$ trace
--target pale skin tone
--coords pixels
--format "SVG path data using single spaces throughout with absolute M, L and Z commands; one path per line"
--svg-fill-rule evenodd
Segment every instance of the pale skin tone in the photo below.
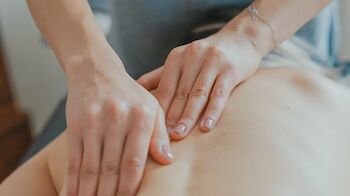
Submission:
M 282 68 L 258 71 L 254 76 L 238 87 L 229 97 L 223 114 L 214 130 L 208 134 L 201 134 L 198 125 L 193 129 L 193 133 L 183 142 L 175 142 L 173 146 L 174 152 L 178 153 L 178 158 L 170 166 L 161 166 L 151 159 L 147 161 L 145 173 L 137 194 L 139 196 L 179 196 L 210 196 L 214 195 L 231 196 L 239 196 L 266 195 L 273 196 L 294 195 L 307 196 L 314 195 L 327 196 L 332 195 L 345 196 L 350 194 L 348 183 L 350 179 L 350 171 L 348 166 L 350 162 L 350 123 L 348 119 L 350 103 L 350 90 L 343 87 L 317 74 Z M 38 154 L 12 174 L 0 187 L 0 195 L 23 196 L 51 196 L 55 195 L 66 196 L 67 180 L 65 173 L 67 169 L 68 147 L 66 132 Z M 31 180 L 34 175 L 36 180 Z
M 86 1 L 82 0 L 28 0 L 28 5 L 39 28 L 53 49 L 66 74 L 68 83 L 67 120 L 68 152 L 68 183 L 67 192 L 69 196 L 116 195 L 133 195 L 141 180 L 148 153 L 160 164 L 170 164 L 174 159 L 167 132 L 168 127 L 171 138 L 178 140 L 187 136 L 198 120 L 201 130 L 207 132 L 214 128 L 226 104 L 228 96 L 235 87 L 254 73 L 262 57 L 274 48 L 274 43 L 271 30 L 266 24 L 259 20 L 252 23 L 250 15 L 244 12 L 232 20 L 219 32 L 211 36 L 177 48 L 171 51 L 163 67 L 142 77 L 136 82 L 127 74 L 119 57 L 108 44 L 102 32 L 99 28 Z M 283 41 L 326 6 L 331 0 L 314 0 L 310 1 L 296 0 L 257 0 L 254 5 L 273 28 L 278 42 Z M 156 86 L 157 88 L 153 96 L 146 90 Z

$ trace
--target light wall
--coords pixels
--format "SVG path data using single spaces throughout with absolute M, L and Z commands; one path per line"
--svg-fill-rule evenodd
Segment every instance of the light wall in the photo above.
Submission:
M 64 75 L 53 54 L 50 49 L 43 44 L 39 33 L 32 20 L 24 0 L 0 0 L 0 23 L 2 32 L 2 36 L 5 46 L 10 73 L 12 81 L 12 85 L 15 92 L 18 103 L 27 111 L 31 114 L 32 123 L 35 134 L 41 129 L 47 119 L 53 111 L 59 101 L 64 96 L 66 92 Z M 341 7 L 343 11 L 342 18 L 347 20 L 343 20 L 343 36 L 350 35 L 350 12 L 345 10 L 350 10 L 350 1 L 346 0 L 340 0 L 343 5 Z M 350 37 L 348 36 L 343 41 L 343 46 L 341 58 L 350 60 Z
M 0 0 L 0 16 L 2 40 L 5 48 L 7 64 L 13 88 L 17 101 L 24 110 L 29 112 L 34 133 L 38 133 L 47 119 L 53 111 L 55 107 L 66 92 L 65 81 L 64 75 L 53 54 L 49 48 L 43 44 L 40 34 L 34 24 L 27 7 L 25 0 Z

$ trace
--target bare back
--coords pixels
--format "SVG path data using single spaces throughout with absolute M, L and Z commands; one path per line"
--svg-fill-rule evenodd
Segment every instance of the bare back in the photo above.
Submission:
M 335 195 L 340 196 L 350 195 L 349 183 L 350 179 L 350 123 L 349 119 L 350 99 L 350 91 L 319 75 L 284 68 L 259 70 L 253 77 L 234 90 L 230 97 L 225 110 L 217 126 L 212 132 L 204 134 L 196 127 L 188 138 L 180 142 L 173 143 L 173 149 L 176 154 L 176 160 L 173 164 L 166 166 L 161 166 L 149 159 L 146 166 L 145 174 L 138 192 L 138 196 L 195 196 L 199 195 L 204 196 L 220 195 L 225 196 L 257 196 L 261 195 L 278 196 L 292 195 L 309 196 Z M 14 173 L 0 188 L 0 194 L 14 195 L 45 196 L 52 195 L 52 186 L 61 196 L 65 196 L 66 146 L 66 137 L 64 133 L 48 147 Z M 30 181 L 22 184 L 22 192 L 10 188 L 22 179 L 39 173 L 43 174 L 41 182 L 46 192 L 29 190 Z M 46 163 L 48 169 L 40 169 L 35 165 Z
M 138 195 L 143 196 L 151 195 L 184 196 L 196 195 L 207 196 L 217 195 L 238 196 L 248 196 L 267 195 L 272 196 L 295 195 L 304 196 L 318 195 L 350 195 L 349 183 L 350 179 L 350 137 L 349 108 L 349 91 L 318 75 L 293 70 L 281 69 L 270 70 L 260 71 L 234 91 L 218 125 L 214 131 L 208 134 L 200 133 L 196 127 L 188 139 L 173 145 L 178 158 L 174 164 L 162 168 L 152 161 L 147 164 L 146 173 Z

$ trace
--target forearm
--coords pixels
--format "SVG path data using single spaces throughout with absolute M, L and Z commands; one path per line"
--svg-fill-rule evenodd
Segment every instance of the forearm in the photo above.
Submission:
M 74 1 L 68 0 L 28 0 L 28 4 L 34 19 L 42 33 L 45 37 L 54 51 L 63 68 L 67 72 L 72 64 L 78 64 L 79 61 L 86 62 L 89 58 L 92 62 L 95 55 L 111 50 L 105 38 L 103 33 L 96 22 L 87 2 L 84 0 L 78 0 Z
M 308 1 L 300 0 L 256 0 L 252 5 L 258 10 L 259 14 L 264 20 L 270 24 L 270 26 L 260 19 L 253 21 L 251 16 L 246 9 L 239 15 L 230 21 L 224 28 L 226 30 L 242 31 L 253 39 L 252 40 L 258 49 L 265 54 L 275 48 L 275 39 L 278 45 L 279 44 L 293 34 L 303 25 L 318 13 L 332 1 L 330 0 L 312 0 Z

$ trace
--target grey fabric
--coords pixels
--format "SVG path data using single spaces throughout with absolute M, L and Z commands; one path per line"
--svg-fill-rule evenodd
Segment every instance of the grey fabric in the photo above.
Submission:
M 219 7 L 249 5 L 250 0 L 170 0 L 166 1 L 160 0 L 150 0 L 146 1 L 140 0 L 110 0 L 111 5 L 112 25 L 111 31 L 108 38 L 112 46 L 121 58 L 128 73 L 135 79 L 141 75 L 162 65 L 171 49 L 181 44 L 194 26 L 200 22 L 207 15 L 209 10 Z
M 161 0 L 109 0 L 112 17 L 112 26 L 110 34 L 108 38 L 112 46 L 120 56 L 129 74 L 135 79 L 145 73 L 162 65 L 171 49 L 181 44 L 184 38 L 198 21 L 202 20 L 209 10 L 216 7 L 235 6 L 249 5 L 252 0 L 169 0 L 165 1 Z M 338 14 L 336 7 L 338 1 L 333 1 L 333 3 L 318 16 L 302 28 L 297 34 L 299 36 L 308 42 L 312 48 L 316 60 L 325 64 L 332 63 L 337 55 L 338 50 L 337 39 L 338 39 L 339 25 L 335 16 Z M 288 23 L 287 17 L 285 22 Z

